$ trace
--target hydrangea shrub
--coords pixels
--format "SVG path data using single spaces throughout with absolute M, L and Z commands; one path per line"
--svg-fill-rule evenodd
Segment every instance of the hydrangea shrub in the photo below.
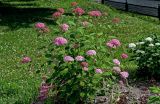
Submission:
M 129 49 L 130 47 L 132 54 L 133 52 L 132 60 L 135 60 L 137 62 L 138 68 L 138 73 L 143 74 L 141 75 L 146 75 L 148 77 L 159 77 L 160 73 L 160 38 L 155 35 L 153 35 L 153 36 L 145 38 L 145 39 L 138 41 L 140 42 L 134 43 L 130 43 L 129 45 Z
M 59 24 L 59 29 L 55 28 L 56 33 L 51 43 L 47 46 L 45 46 L 45 52 L 46 62 L 41 66 L 48 66 L 46 67 L 54 69 L 52 73 L 45 81 L 40 87 L 40 91 L 39 98 L 44 101 L 49 95 L 49 91 L 51 92 L 51 96 L 53 96 L 55 103 L 60 103 L 64 104 L 69 103 L 74 104 L 93 103 L 95 98 L 98 94 L 107 93 L 106 87 L 111 88 L 111 84 L 116 78 L 112 72 L 116 72 L 115 74 L 119 75 L 123 82 L 128 78 L 129 74 L 121 69 L 121 62 L 120 57 L 122 60 L 128 58 L 128 54 L 122 54 L 122 56 L 114 56 L 114 52 L 118 50 L 121 45 L 120 41 L 117 39 L 113 39 L 106 43 L 106 47 L 104 41 L 98 40 L 95 44 L 91 42 L 94 42 L 95 37 L 90 35 L 95 35 L 96 38 L 96 33 L 90 33 L 86 34 L 85 31 L 88 28 L 92 28 L 95 18 L 100 18 L 103 14 L 99 11 L 93 11 L 89 12 L 88 16 L 92 20 L 85 19 L 87 18 L 82 19 L 82 17 L 85 12 L 82 8 L 80 8 L 76 2 L 71 3 L 73 16 L 71 21 L 64 21 L 63 14 L 66 11 L 62 8 L 58 8 L 56 12 L 52 14 L 54 21 L 55 19 L 58 26 Z M 99 46 L 97 43 L 102 44 Z M 115 68 L 112 70 L 113 66 Z

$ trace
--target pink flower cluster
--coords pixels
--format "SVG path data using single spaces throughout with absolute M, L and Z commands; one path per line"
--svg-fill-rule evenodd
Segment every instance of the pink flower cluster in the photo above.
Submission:
M 89 56 L 91 56 L 96 55 L 96 51 L 94 50 L 89 50 L 85 53 Z
M 61 24 L 60 27 L 61 31 L 65 32 L 69 29 L 69 25 L 65 24 Z
M 83 27 L 87 27 L 89 24 L 89 22 L 85 21 L 83 22 L 82 23 Z
M 130 73 L 123 71 L 125 72 L 120 72 L 121 77 L 125 79 L 128 78 L 129 74 Z
M 118 66 L 120 66 L 120 61 L 117 59 L 113 59 L 113 63 Z
M 86 62 L 81 62 L 80 66 L 81 65 L 82 66 L 82 70 L 87 71 L 88 71 L 88 63 Z
M 106 43 L 107 46 L 111 48 L 116 48 L 120 46 L 121 45 L 120 41 L 116 39 L 113 39 Z
M 31 58 L 26 56 L 26 57 L 23 58 L 21 62 L 23 63 L 27 63 L 31 62 Z
M 52 14 L 52 17 L 55 19 L 59 18 L 60 16 L 61 18 L 62 13 L 60 12 L 56 12 Z
M 65 62 L 70 62 L 74 61 L 74 58 L 70 56 L 65 56 L 64 59 Z M 84 61 L 86 59 L 82 56 L 76 56 L 75 59 L 77 61 Z
M 70 62 L 74 61 L 74 58 L 70 56 L 65 56 L 64 59 L 65 62 Z
M 35 27 L 38 29 L 42 29 L 46 27 L 47 26 L 43 23 L 39 22 L 35 24 Z
M 78 7 L 74 9 L 73 12 L 74 13 L 79 16 L 83 15 L 85 12 L 82 8 Z
M 84 61 L 86 59 L 82 56 L 76 56 L 75 59 L 77 61 Z
M 38 99 L 41 101 L 45 100 L 48 96 L 49 91 L 51 87 L 52 86 L 47 85 L 44 81 L 44 83 L 41 84 L 43 85 L 41 85 L 39 94 Z
M 127 59 L 128 57 L 128 55 L 124 53 L 121 55 L 122 60 L 123 59 Z
M 58 37 L 54 39 L 53 43 L 58 46 L 60 46 L 64 45 L 68 43 L 67 39 L 66 39 L 62 37 Z
M 63 8 L 59 8 L 56 10 L 62 14 L 64 14 L 65 10 Z
M 41 33 L 45 33 L 49 32 L 49 28 L 43 23 L 39 22 L 35 24 L 35 26 L 39 31 Z
M 56 19 L 60 17 L 64 14 L 65 10 L 62 8 L 58 8 L 56 12 L 52 14 L 52 16 L 55 20 Z
M 73 2 L 72 1 L 71 6 L 77 6 L 79 4 L 77 2 Z
M 89 14 L 89 15 L 93 17 L 99 17 L 103 14 L 99 11 L 91 11 L 87 13 Z
M 103 73 L 102 69 L 96 69 L 96 71 L 95 69 L 96 73 L 101 74 Z
M 112 21 L 114 23 L 119 23 L 121 21 L 120 18 L 113 18 Z
M 125 79 L 128 78 L 129 74 L 129 73 L 125 71 L 121 72 L 121 71 L 120 67 L 113 67 L 113 71 L 118 74 L 120 74 L 121 78 Z
M 130 73 L 123 71 L 122 73 L 120 67 L 119 68 L 120 65 L 120 61 L 117 59 L 113 59 L 113 63 L 117 66 L 113 67 L 113 71 L 118 74 L 120 74 L 121 78 L 125 79 L 128 78 L 129 74 Z M 126 59 L 126 56 L 125 57 Z
M 86 62 L 81 62 L 81 66 L 84 67 L 88 67 L 88 63 Z
M 113 71 L 118 74 L 121 72 L 121 71 L 120 67 L 113 67 Z

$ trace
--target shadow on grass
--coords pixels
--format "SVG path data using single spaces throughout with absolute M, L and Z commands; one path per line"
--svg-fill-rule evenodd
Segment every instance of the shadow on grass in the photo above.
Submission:
M 1 0 L 4 2 L 32 2 L 36 0 L 34 0 Z
M 21 28 L 26 28 L 31 26 L 31 24 L 38 22 L 43 22 L 47 24 L 50 24 L 55 25 L 56 23 L 51 18 L 52 13 L 56 11 L 55 9 L 47 8 L 39 8 L 27 7 L 17 8 L 16 6 L 12 5 L 8 4 L 10 3 L 5 4 L 1 2 L 0 3 L 1 4 L 3 4 L 0 7 L 0 25 L 2 26 L 6 26 L 13 30 Z

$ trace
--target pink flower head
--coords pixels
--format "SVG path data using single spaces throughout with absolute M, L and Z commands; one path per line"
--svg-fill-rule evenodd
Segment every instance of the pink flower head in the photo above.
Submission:
M 120 65 L 120 61 L 117 59 L 113 59 L 113 62 L 114 64 L 119 66 Z
M 125 72 L 120 72 L 121 77 L 125 79 L 128 78 L 129 74 L 130 73 L 123 71 Z
M 64 59 L 65 62 L 70 62 L 74 61 L 74 58 L 70 56 L 65 56 Z
M 76 61 L 83 61 L 84 59 L 84 57 L 82 56 L 77 56 L 75 57 Z
M 109 42 L 107 42 L 106 45 L 111 48 L 114 48 L 114 45 Z
M 44 82 L 42 82 L 42 83 L 39 90 L 40 90 L 39 93 L 38 99 L 41 101 L 45 100 L 48 96 L 49 91 L 51 87 L 51 86 L 48 85 Z
M 88 63 L 86 62 L 81 62 L 81 66 L 84 67 L 88 67 Z
M 103 73 L 101 69 L 96 69 L 96 73 L 102 74 Z
M 77 6 L 79 4 L 77 2 L 73 2 L 72 1 L 71 6 Z
M 69 25 L 65 24 L 61 24 L 60 27 L 63 32 L 65 32 L 69 29 Z
M 112 21 L 114 23 L 119 23 L 121 21 L 120 18 L 113 18 Z
M 122 60 L 123 59 L 127 59 L 128 57 L 128 55 L 124 53 L 121 55 Z
M 23 57 L 22 61 L 20 62 L 24 63 L 28 63 L 31 62 L 31 58 L 29 57 Z
M 64 45 L 68 43 L 67 39 L 66 39 L 62 37 L 58 37 L 54 39 L 54 44 L 58 46 Z
M 35 27 L 39 29 L 42 29 L 46 27 L 44 23 L 39 22 L 35 24 Z
M 62 13 L 60 12 L 57 12 L 53 13 L 52 17 L 56 19 L 60 17 L 61 17 Z
M 76 15 L 80 16 L 84 14 L 86 12 L 81 8 L 78 7 L 73 10 L 73 11 Z
M 83 67 L 82 70 L 87 71 L 88 71 L 88 67 Z
M 91 56 L 96 55 L 96 51 L 94 50 L 89 50 L 85 53 L 89 56 Z
M 88 14 L 93 17 L 98 17 L 102 15 L 103 14 L 99 11 L 90 11 Z
M 107 46 L 111 48 L 115 48 L 121 45 L 120 41 L 116 39 L 113 39 L 106 43 Z
M 83 24 L 82 25 L 85 27 L 87 27 L 89 24 L 89 22 L 85 21 L 81 23 Z
M 63 8 L 59 8 L 56 10 L 62 14 L 64 14 L 64 12 L 65 12 Z
M 118 74 L 121 72 L 121 71 L 120 67 L 113 67 L 113 71 Z

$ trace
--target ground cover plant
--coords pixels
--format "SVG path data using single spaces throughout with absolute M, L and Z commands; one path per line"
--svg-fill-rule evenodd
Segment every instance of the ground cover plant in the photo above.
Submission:
M 60 70 L 55 70 L 57 66 L 53 64 L 50 66 L 47 65 L 52 61 L 58 61 L 56 60 L 48 60 L 51 51 L 48 51 L 48 45 L 51 44 L 51 48 L 56 47 L 57 51 L 57 54 L 62 54 L 58 50 L 67 50 L 65 55 L 68 55 L 75 59 L 76 55 L 83 55 L 83 56 L 89 64 L 90 67 L 91 62 L 88 62 L 88 55 L 86 59 L 86 50 L 95 50 L 97 54 L 96 56 L 97 60 L 97 65 L 93 68 L 93 72 L 96 68 L 103 69 L 103 73 L 104 71 L 113 69 L 119 73 L 119 69 L 117 67 L 111 68 L 114 66 L 113 59 L 118 59 L 119 59 L 122 64 L 120 65 L 122 71 L 135 72 L 136 67 L 137 67 L 135 63 L 123 58 L 127 57 L 126 54 L 130 55 L 127 48 L 129 43 L 135 42 L 140 39 L 144 37 L 150 36 L 153 32 L 159 35 L 159 21 L 153 18 L 143 17 L 131 14 L 128 14 L 111 9 L 109 7 L 94 3 L 81 0 L 77 0 L 78 5 L 77 6 L 82 8 L 84 10 L 73 8 L 74 2 L 71 6 L 72 0 L 68 0 L 50 1 L 46 2 L 46 0 L 22 1 L 12 0 L 14 1 L 1 1 L 7 9 L 1 12 L 0 21 L 0 37 L 0 57 L 1 55 L 0 64 L 0 72 L 2 77 L 0 77 L 0 94 L 3 96 L 0 96 L 0 102 L 6 104 L 21 103 L 26 104 L 34 102 L 38 95 L 39 91 L 38 89 L 42 83 L 41 90 L 45 89 L 48 85 L 46 92 L 53 87 L 52 84 L 49 85 L 41 81 L 49 79 L 54 71 L 58 71 Z M 70 48 L 61 47 L 55 46 L 51 42 L 58 36 L 64 37 L 68 40 L 66 45 L 71 45 L 68 47 L 72 47 L 73 43 L 76 42 L 75 47 L 80 44 L 80 54 L 76 53 L 73 56 Z M 118 39 L 122 45 L 116 50 L 108 48 L 113 47 L 111 39 Z M 61 14 L 51 15 L 57 11 L 57 8 L 64 8 L 65 11 L 61 18 L 57 19 L 53 18 L 53 16 L 57 16 Z M 104 80 L 110 84 L 106 86 L 102 87 L 103 92 L 105 93 L 110 90 L 113 80 Z M 80 62 L 75 61 L 68 64 L 74 65 L 80 68 L 79 70 L 83 73 L 83 67 L 80 66 Z M 96 11 L 100 11 L 98 15 L 101 13 L 101 17 L 89 17 L 88 14 L 93 15 Z M 66 67 L 68 63 L 64 62 L 62 57 L 59 57 L 63 64 L 61 65 Z M 73 39 L 75 35 L 77 37 L 74 39 L 83 39 L 77 42 Z M 114 76 L 118 79 L 119 75 L 114 72 Z M 81 16 L 75 16 L 74 13 L 78 13 L 78 15 L 84 14 Z M 58 9 L 59 12 L 63 13 L 62 9 Z M 52 90 L 48 95 L 53 95 Z M 117 60 L 114 60 L 114 62 L 119 63 Z M 64 28 L 63 32 L 59 30 Z M 118 98 L 117 94 L 114 98 Z M 9 12 L 6 10 L 13 10 Z M 20 12 L 14 12 L 18 10 Z M 44 95 L 41 92 L 40 95 Z M 85 94 L 81 94 L 82 97 Z M 36 23 L 40 23 L 38 24 L 35 26 Z M 132 72 L 131 76 L 134 75 Z M 42 23 L 46 25 L 40 24 Z M 54 56 L 55 54 L 53 50 Z M 71 10 L 75 9 L 74 11 Z

